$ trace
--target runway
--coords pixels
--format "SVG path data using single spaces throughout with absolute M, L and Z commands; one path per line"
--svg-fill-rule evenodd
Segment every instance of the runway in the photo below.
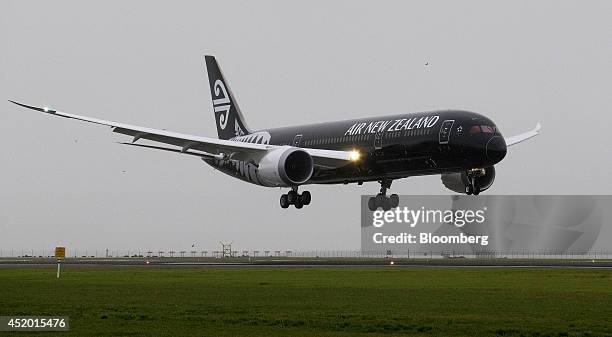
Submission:
M 184 269 L 211 268 L 348 268 L 421 268 L 425 267 L 440 268 L 581 268 L 612 269 L 612 260 L 574 259 L 561 260 L 557 259 L 419 259 L 394 258 L 381 259 L 340 258 L 330 259 L 276 259 L 263 258 L 249 260 L 244 258 L 228 259 L 206 258 L 165 258 L 161 259 L 131 258 L 106 258 L 102 259 L 90 258 L 70 258 L 61 262 L 64 269 L 97 269 L 120 268 L 180 268 Z M 1 258 L 0 263 L 0 269 L 45 268 L 57 268 L 57 260 L 53 258 Z

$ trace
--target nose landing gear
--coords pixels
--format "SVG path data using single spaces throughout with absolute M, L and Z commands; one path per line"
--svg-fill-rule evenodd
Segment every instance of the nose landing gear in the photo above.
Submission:
M 291 189 L 287 194 L 282 194 L 280 198 L 280 206 L 283 208 L 287 208 L 291 205 L 294 205 L 297 209 L 301 209 L 302 207 L 310 204 L 311 200 L 311 193 L 308 191 L 303 191 L 300 195 L 298 192 L 298 187 L 296 186 Z
M 392 194 L 388 197 L 386 196 L 386 192 L 391 186 L 392 180 L 382 180 L 378 182 L 382 185 L 381 186 L 380 193 L 374 197 L 370 197 L 368 201 L 368 207 L 370 211 L 374 211 L 380 207 L 381 208 L 386 211 L 396 207 L 399 205 L 399 196 L 396 194 Z
M 480 185 L 478 184 L 477 179 L 485 174 L 485 170 L 483 169 L 472 169 L 467 171 L 467 173 L 468 183 L 465 188 L 465 193 L 468 195 L 477 195 L 480 193 L 481 189 Z

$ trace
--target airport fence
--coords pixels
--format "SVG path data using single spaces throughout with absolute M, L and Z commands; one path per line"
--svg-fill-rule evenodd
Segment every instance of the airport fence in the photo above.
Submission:
M 544 250 L 532 251 L 528 250 L 480 251 L 412 251 L 408 250 L 402 251 L 392 250 L 380 251 L 343 250 L 217 250 L 174 250 L 152 249 L 73 249 L 67 248 L 65 257 L 74 258 L 205 258 L 243 257 L 248 258 L 310 258 L 314 259 L 335 258 L 398 258 L 421 259 L 467 258 L 472 259 L 558 259 L 562 260 L 573 259 L 610 259 L 611 255 L 609 250 L 604 249 L 584 251 L 558 251 Z M 26 249 L 0 248 L 0 258 L 54 258 L 54 248 Z

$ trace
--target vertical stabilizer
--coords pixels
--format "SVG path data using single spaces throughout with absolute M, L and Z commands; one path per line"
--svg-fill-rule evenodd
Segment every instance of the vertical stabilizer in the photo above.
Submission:
M 205 60 L 208 74 L 209 83 L 218 135 L 218 139 L 228 139 L 242 135 L 249 134 L 250 131 L 245 122 L 244 118 L 228 84 L 222 73 L 220 68 L 214 56 L 205 56 Z

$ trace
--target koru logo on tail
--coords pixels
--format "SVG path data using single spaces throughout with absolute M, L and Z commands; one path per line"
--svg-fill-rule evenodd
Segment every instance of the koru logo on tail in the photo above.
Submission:
M 229 96 L 225 86 L 222 80 L 217 79 L 214 84 L 214 93 L 217 98 L 213 99 L 214 112 L 222 112 L 219 116 L 219 124 L 220 128 L 224 130 L 227 126 L 229 117 L 230 108 L 231 106 Z

